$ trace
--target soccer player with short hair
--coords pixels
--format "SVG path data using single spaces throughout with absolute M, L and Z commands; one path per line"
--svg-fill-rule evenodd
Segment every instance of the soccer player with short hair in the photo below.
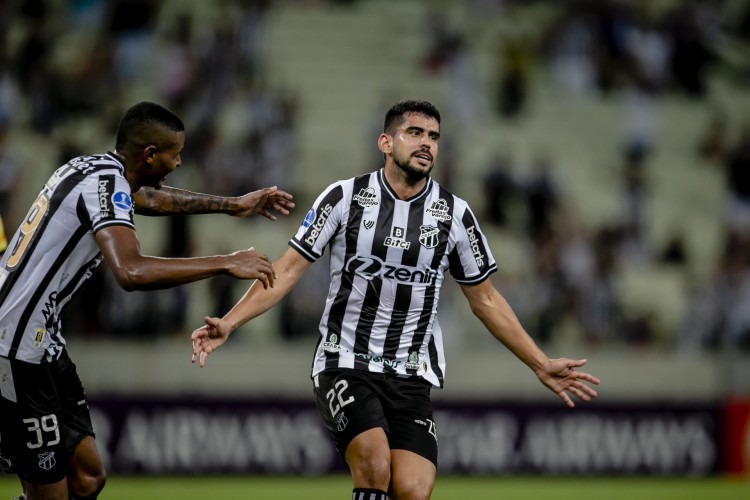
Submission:
M 75 158 L 56 170 L 46 182 L 0 261 L 0 431 L 4 466 L 11 467 L 24 484 L 25 499 L 95 499 L 103 487 L 106 475 L 98 453 L 84 389 L 65 347 L 66 343 L 61 330 L 61 311 L 101 262 L 106 261 L 120 286 L 126 290 L 150 290 L 176 286 L 222 274 L 261 281 L 264 287 L 273 287 L 275 275 L 269 258 L 251 248 L 228 255 L 188 258 L 162 258 L 142 255 L 132 214 L 162 215 L 221 213 L 239 216 L 261 214 L 275 221 L 272 209 L 286 215 L 293 205 L 289 194 L 274 187 L 231 198 L 196 193 L 163 186 L 167 175 L 180 166 L 185 137 L 183 122 L 178 117 L 157 103 L 141 102 L 128 109 L 119 124 L 114 151 Z
M 457 280 L 473 311 L 493 335 L 534 371 L 542 383 L 559 395 L 568 406 L 574 406 L 568 392 L 587 402 L 598 394 L 585 383 L 599 384 L 598 378 L 577 370 L 587 360 L 549 359 L 523 329 L 509 305 L 488 279 L 497 267 L 486 240 L 468 203 L 441 187 L 429 176 L 439 154 L 440 114 L 431 103 L 409 100 L 395 103 L 386 114 L 378 145 L 386 160 L 383 169 L 332 184 L 319 196 L 289 244 L 290 248 L 273 264 L 278 277 L 272 290 L 252 285 L 243 298 L 222 318 L 205 317 L 206 325 L 192 332 L 193 360 L 204 366 L 207 356 L 224 343 L 233 330 L 272 307 L 292 288 L 306 269 L 330 247 L 330 287 L 320 325 L 320 338 L 315 351 L 312 374 L 315 398 L 320 414 L 338 450 L 347 462 L 353 479 L 353 500 L 429 499 L 434 486 L 438 460 L 437 432 L 432 413 L 431 388 L 444 386 L 445 362 L 441 328 L 436 318 L 440 287 L 448 271 Z

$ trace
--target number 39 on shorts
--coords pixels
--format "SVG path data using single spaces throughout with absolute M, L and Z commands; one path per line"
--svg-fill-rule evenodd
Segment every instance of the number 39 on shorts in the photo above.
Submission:
M 29 418 L 23 419 L 23 423 L 27 425 L 27 431 L 34 435 L 34 440 L 26 442 L 26 446 L 30 449 L 40 448 L 44 445 L 49 446 L 53 446 L 59 443 L 61 438 L 56 414 L 44 415 L 41 419 L 33 418 Z
M 30 209 L 20 229 L 20 233 L 19 238 L 14 248 L 9 249 L 10 253 L 6 264 L 8 269 L 12 269 L 21 261 L 24 254 L 33 239 L 39 225 L 47 212 L 49 204 L 49 200 L 46 194 L 42 192 Z

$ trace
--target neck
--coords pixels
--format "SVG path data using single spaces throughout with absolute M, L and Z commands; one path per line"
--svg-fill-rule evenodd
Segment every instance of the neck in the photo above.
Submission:
M 422 177 L 415 179 L 411 177 L 401 169 L 391 163 L 386 165 L 384 171 L 385 177 L 389 185 L 395 192 L 401 200 L 408 199 L 418 194 L 424 187 L 427 181 L 427 177 Z
M 117 150 L 114 150 L 113 153 L 120 161 L 123 165 L 125 173 L 126 180 L 127 180 L 131 190 L 131 194 L 137 192 L 142 186 L 138 182 L 135 174 L 132 169 L 128 168 L 128 163 L 126 155 L 121 152 Z

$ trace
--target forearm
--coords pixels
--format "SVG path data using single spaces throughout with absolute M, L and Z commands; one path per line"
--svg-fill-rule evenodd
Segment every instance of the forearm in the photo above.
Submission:
M 264 289 L 261 283 L 256 282 L 251 285 L 248 290 L 240 300 L 223 318 L 229 323 L 232 332 L 238 328 L 254 318 L 266 312 L 277 303 L 291 290 L 291 286 L 285 286 L 284 280 L 279 280 L 278 276 L 273 288 Z
M 253 283 L 241 299 L 223 318 L 230 326 L 233 331 L 254 318 L 264 313 L 276 304 L 289 293 L 310 264 L 305 260 L 294 250 L 288 249 L 273 265 L 276 275 L 273 288 L 264 288 L 258 282 Z
M 535 372 L 542 368 L 549 360 L 524 329 L 508 303 L 499 293 L 496 292 L 480 303 L 471 305 L 473 312 L 483 323 L 490 333 L 523 362 Z
M 122 288 L 128 291 L 162 289 L 181 285 L 226 273 L 228 268 L 227 258 L 223 256 L 218 256 L 187 258 L 165 258 L 146 256 L 141 256 L 135 259 L 130 260 L 127 265 L 120 265 L 116 263 L 111 266 L 116 279 Z
M 233 208 L 234 198 L 194 192 L 176 188 L 165 186 L 159 189 L 144 187 L 132 195 L 136 213 L 140 215 L 156 216 L 161 215 L 176 215 L 222 213 L 229 213 Z

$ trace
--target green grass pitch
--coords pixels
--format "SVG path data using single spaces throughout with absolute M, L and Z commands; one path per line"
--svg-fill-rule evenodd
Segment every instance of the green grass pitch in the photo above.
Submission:
M 668 479 L 624 478 L 479 477 L 465 477 L 446 476 L 438 478 L 431 500 L 490 500 L 501 499 L 518 500 L 548 498 L 560 500 L 750 500 L 750 480 L 672 478 Z M 99 500 L 255 500 L 331 500 L 351 498 L 350 478 L 344 476 L 306 477 L 218 477 L 154 478 L 114 476 L 109 478 L 107 486 L 100 496 Z M 4 476 L 0 478 L 0 500 L 7 500 L 20 493 L 16 478 Z

